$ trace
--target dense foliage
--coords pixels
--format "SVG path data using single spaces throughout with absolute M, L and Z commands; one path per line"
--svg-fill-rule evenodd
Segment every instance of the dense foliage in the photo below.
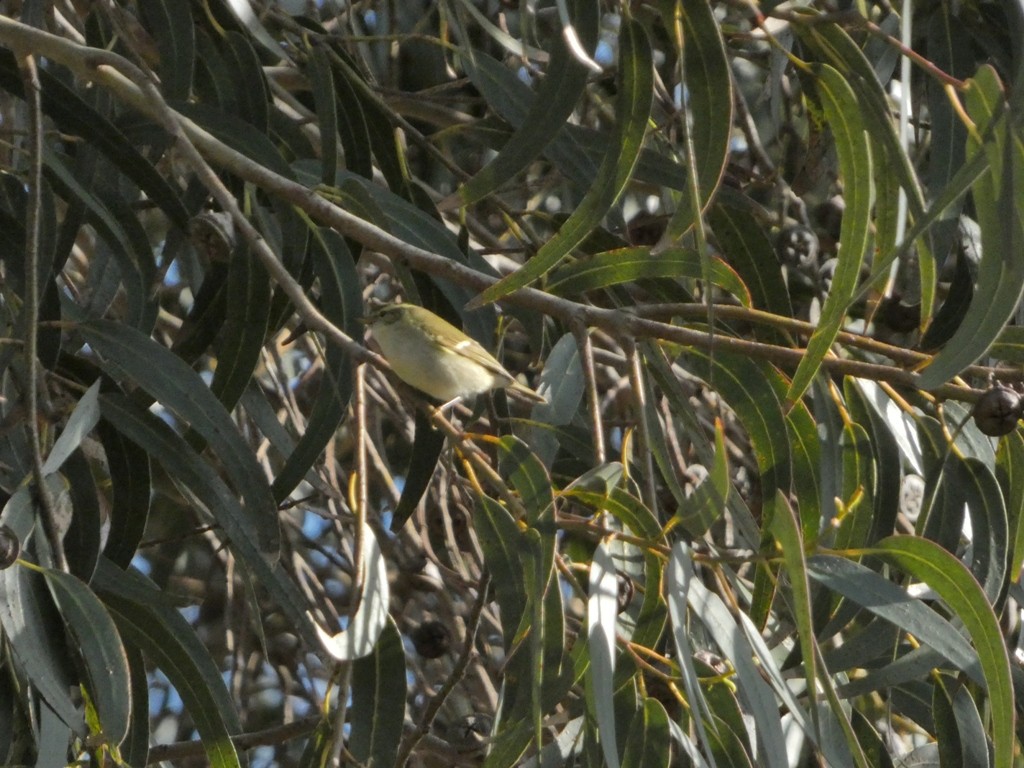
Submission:
M 1024 405 L 1016 390 L 1024 342 L 1015 318 L 1024 280 L 1024 10 L 1018 0 L 905 5 L 611 0 L 261 3 L 248 0 L 17 1 L 0 2 L 0 306 L 6 326 L 0 356 L 0 763 L 496 766 L 1013 765 L 1022 759 L 1015 713 L 1024 684 L 1016 650 L 1024 539 Z M 501 391 L 443 412 L 390 374 L 359 323 L 369 306 L 398 299 L 422 304 L 463 327 L 548 401 L 529 405 Z

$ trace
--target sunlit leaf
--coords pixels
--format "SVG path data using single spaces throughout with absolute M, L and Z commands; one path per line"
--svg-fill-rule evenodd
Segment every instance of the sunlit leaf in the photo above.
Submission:
M 808 343 L 807 350 L 798 367 L 786 396 L 787 401 L 794 402 L 806 391 L 842 325 L 855 290 L 863 261 L 871 244 L 870 218 L 873 199 L 872 160 L 861 113 L 856 97 L 845 77 L 830 65 L 822 65 L 816 69 L 815 86 L 829 126 L 835 139 L 843 183 L 845 203 L 837 264 L 829 291 L 815 331 Z
M 358 598 L 358 607 L 343 630 L 332 635 L 316 623 L 316 629 L 323 648 L 338 661 L 350 661 L 370 655 L 388 624 L 389 587 L 386 566 L 376 536 L 364 522 L 359 533 L 362 538 L 361 561 L 356 564 L 362 591 Z

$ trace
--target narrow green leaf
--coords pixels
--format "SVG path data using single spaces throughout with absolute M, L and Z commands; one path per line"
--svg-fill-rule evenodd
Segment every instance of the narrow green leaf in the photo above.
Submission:
M 785 417 L 790 441 L 791 473 L 792 493 L 796 500 L 805 546 L 810 546 L 817 542 L 822 522 L 820 475 L 822 445 L 815 419 L 803 401 L 794 404 Z
M 664 707 L 657 699 L 645 698 L 642 709 L 634 716 L 627 741 L 624 747 L 623 768 L 668 768 L 671 762 L 672 754 L 669 744 L 669 719 Z
M 535 569 L 543 584 L 540 616 L 541 640 L 535 664 L 539 671 L 540 686 L 538 700 L 540 705 L 539 710 L 541 716 L 552 712 L 563 702 L 573 686 L 579 682 L 578 675 L 566 644 L 566 602 L 563 596 L 561 576 L 554 566 L 555 535 L 541 536 L 541 552 L 536 559 L 538 565 Z
M 336 40 L 331 42 L 331 55 L 342 104 L 351 104 L 353 99 L 359 100 L 359 110 L 355 111 L 351 105 L 342 111 L 343 115 L 352 110 L 352 126 L 356 140 L 354 145 L 345 147 L 347 153 L 354 148 L 358 152 L 352 159 L 358 161 L 358 165 L 350 166 L 352 171 L 358 173 L 367 180 L 373 177 L 368 152 L 372 150 L 372 154 L 392 193 L 400 196 L 406 189 L 405 162 L 395 138 L 391 110 L 382 103 L 376 90 L 370 87 L 363 78 L 361 65 L 351 58 L 343 41 Z
M 457 195 L 463 205 L 468 205 L 483 199 L 510 181 L 533 161 L 557 135 L 573 112 L 587 82 L 589 70 L 571 51 L 563 36 L 557 36 L 546 72 L 527 112 L 516 130 L 494 158 L 459 188 Z M 573 0 L 573 26 L 585 51 L 592 51 L 596 44 L 600 17 L 599 4 L 591 0 Z M 474 56 L 471 49 L 466 55 Z
M 817 643 L 811 613 L 810 589 L 807 580 L 807 566 L 800 527 L 788 500 L 781 490 L 776 490 L 775 512 L 770 523 L 772 532 L 781 547 L 792 598 L 793 619 L 796 625 L 803 663 L 802 667 L 809 699 L 809 707 L 820 741 L 820 726 L 818 722 L 818 684 Z
M 519 495 L 520 499 L 527 513 L 527 520 L 530 525 L 536 526 L 545 518 L 550 519 L 553 514 L 553 495 L 552 481 L 544 466 L 523 441 L 513 436 L 506 436 L 499 439 L 499 471 L 501 475 Z
M 82 137 L 89 146 L 97 148 L 119 171 L 136 184 L 165 212 L 176 226 L 187 230 L 189 214 L 171 183 L 144 157 L 123 132 L 56 75 L 45 68 L 40 68 L 39 75 L 42 87 L 42 105 L 44 113 L 51 117 L 63 132 Z M 6 49 L 0 52 L 0 88 L 20 98 L 24 95 L 22 80 L 14 55 Z
M 869 542 L 869 536 L 875 511 L 874 504 L 877 483 L 875 461 L 870 438 L 864 427 L 852 422 L 844 425 L 841 441 L 842 457 L 842 493 L 839 500 L 842 506 L 839 519 L 834 521 L 839 525 L 835 535 L 834 545 L 838 550 L 866 546 Z
M 337 111 L 337 126 L 344 152 L 345 168 L 349 171 L 371 180 L 373 173 L 372 144 L 366 117 L 359 95 L 337 63 L 329 58 L 332 68 L 338 69 L 332 77 L 336 97 Z M 334 184 L 334 176 L 326 182 Z
M 348 750 L 360 763 L 386 766 L 393 765 L 401 739 L 406 707 L 406 660 L 401 636 L 393 620 L 389 619 L 372 654 L 356 661 L 352 669 L 351 734 L 348 741 Z
M 50 569 L 41 569 L 69 634 L 74 639 L 77 655 L 82 660 L 86 678 L 84 682 L 91 700 L 99 715 L 104 735 L 112 745 L 120 744 L 127 734 L 132 705 L 130 681 L 127 657 L 114 623 L 101 602 L 85 584 L 73 575 Z
M 996 474 L 1006 507 L 1008 523 L 1008 540 L 1011 544 L 1008 572 L 1014 574 L 1020 573 L 1024 557 L 1024 437 L 1018 429 L 1000 439 L 997 453 Z
M 430 484 L 445 444 L 445 436 L 434 427 L 427 415 L 417 408 L 415 420 L 414 442 L 412 447 L 410 465 L 406 471 L 405 480 L 399 502 L 393 513 L 389 528 L 396 533 L 414 513 L 419 503 Z
M 522 533 L 507 510 L 494 500 L 484 495 L 477 495 L 478 506 L 473 521 L 487 567 L 491 574 L 493 587 L 502 616 L 502 628 L 506 649 L 512 648 L 515 641 L 515 632 L 525 615 L 530 598 L 526 593 L 523 576 L 526 566 L 520 552 Z
M 902 477 L 901 467 L 906 464 L 917 468 L 920 473 L 919 449 L 914 459 L 914 445 L 900 442 L 909 436 L 906 423 L 897 415 L 899 411 L 889 398 L 872 381 L 848 379 L 845 389 L 847 405 L 854 417 L 855 421 L 868 431 L 870 447 L 877 473 L 877 482 L 873 508 L 871 531 L 868 535 L 868 542 L 872 543 L 892 533 L 895 527 L 899 505 Z M 916 427 L 912 422 L 913 435 L 916 440 Z
M 702 519 L 707 520 L 709 525 L 711 518 L 722 513 L 718 509 L 720 499 L 701 485 L 689 497 L 685 489 L 677 454 L 669 444 L 666 428 L 671 429 L 673 425 L 664 424 L 662 417 L 663 413 L 660 407 L 660 395 L 654 387 L 654 382 L 649 379 L 645 382 L 647 393 L 644 404 L 643 418 L 646 422 L 647 435 L 646 450 L 652 455 L 654 467 L 672 498 L 677 508 L 674 516 L 682 518 L 685 524 L 692 523 L 695 527 L 686 529 L 698 537 L 707 529 L 702 527 Z
M 847 310 L 856 289 L 862 263 L 871 246 L 872 180 L 872 161 L 860 107 L 853 91 L 843 74 L 828 65 L 822 65 L 816 69 L 815 87 L 835 142 L 843 184 L 845 205 L 841 228 L 838 261 L 829 294 L 822 308 L 818 326 L 808 343 L 807 349 L 790 384 L 786 399 L 790 404 L 801 398 L 813 379 L 842 326 Z
M 847 559 L 829 555 L 815 555 L 807 559 L 808 574 L 834 592 L 844 596 L 913 635 L 921 642 L 928 645 L 957 668 L 975 680 L 983 680 L 983 667 L 975 650 L 952 624 L 927 607 L 923 602 L 908 595 L 906 591 L 873 570 Z M 931 541 L 927 546 L 945 552 Z M 873 547 L 870 553 L 878 553 Z
M 984 463 L 973 457 L 964 458 L 952 451 L 946 458 L 929 508 L 922 513 L 921 525 L 925 536 L 941 544 L 950 552 L 956 552 L 959 546 L 965 512 L 970 516 L 973 547 L 970 570 L 983 588 L 990 603 L 1000 605 L 1007 586 L 1007 564 L 1009 556 L 1009 544 L 1007 532 L 1007 516 L 1002 494 L 994 476 Z M 944 538 L 941 533 L 942 529 L 948 532 Z
M 277 509 L 264 472 L 228 414 L 195 372 L 177 356 L 140 332 L 113 321 L 95 320 L 80 325 L 79 329 L 94 351 L 104 358 L 105 370 L 142 387 L 161 404 L 174 412 L 204 438 L 223 464 L 236 490 L 246 501 L 244 516 L 249 520 L 260 549 L 266 557 L 275 561 L 279 554 L 280 536 Z
M 876 248 L 889 249 L 896 230 L 896 190 L 903 189 L 906 194 L 907 208 L 911 221 L 923 219 L 925 201 L 911 159 L 900 145 L 893 121 L 888 97 L 876 73 L 877 59 L 873 61 L 839 24 L 808 24 L 795 26 L 800 38 L 820 51 L 821 55 L 846 76 L 861 105 L 868 137 L 872 145 L 873 166 L 878 192 L 875 208 L 877 233 Z M 936 271 L 935 258 L 925 241 L 919 240 L 917 252 L 922 318 L 931 317 L 935 297 Z
M 343 172 L 338 175 L 338 187 L 335 192 L 341 204 L 392 233 L 397 238 L 460 263 L 466 263 L 488 274 L 498 274 L 484 260 L 471 254 L 467 256 L 452 233 L 438 219 L 379 185 L 354 174 Z M 442 284 L 441 290 L 454 307 L 459 308 L 466 303 L 462 290 Z
M 470 303 L 470 307 L 478 307 L 493 302 L 533 281 L 550 270 L 583 241 L 620 197 L 630 179 L 640 153 L 651 107 L 653 88 L 653 71 L 652 54 L 646 32 L 641 24 L 632 20 L 624 20 L 620 31 L 619 52 L 621 78 L 616 106 L 616 114 L 619 118 L 615 136 L 601 165 L 594 183 L 577 207 L 555 235 L 522 267 L 483 291 Z
M 683 571 L 684 568 L 692 569 L 692 564 L 681 560 L 674 555 L 668 565 L 668 580 L 666 598 L 668 605 L 671 631 L 677 654 L 676 660 L 683 678 L 683 684 L 691 712 L 691 718 L 699 740 L 707 752 L 713 752 L 712 741 L 707 728 L 712 719 L 711 709 L 703 688 L 698 678 L 698 672 L 694 660 L 695 647 L 689 629 L 689 617 L 685 590 L 688 579 L 692 578 L 692 571 Z
M 667 226 L 663 241 L 676 242 L 693 224 L 693 211 L 703 212 L 711 202 L 720 183 L 728 160 L 733 118 L 733 82 L 721 26 L 711 5 L 701 0 L 685 0 L 681 3 L 665 2 L 660 4 L 665 25 L 681 47 L 684 92 L 680 96 L 687 111 L 695 117 L 687 127 L 692 140 L 692 158 L 686 158 L 696 179 L 695 188 L 700 198 L 696 208 L 685 199 L 680 201 Z M 683 34 L 680 41 L 677 29 Z
M 895 535 L 882 541 L 870 551 L 926 583 L 936 591 L 964 624 L 976 648 L 989 698 L 994 765 L 1010 765 L 1013 759 L 1015 714 L 1014 697 L 1006 645 L 997 618 L 980 587 L 962 563 L 930 541 L 918 537 Z
M 118 265 L 128 307 L 126 322 L 135 327 L 147 327 L 151 318 L 155 318 L 155 305 L 149 298 L 151 282 L 155 275 L 151 247 L 135 216 L 126 210 L 128 205 L 117 194 L 102 186 L 87 190 L 82 186 L 69 167 L 65 158 L 52 150 L 44 149 L 44 167 L 48 180 L 62 196 L 69 200 L 80 200 L 86 207 L 88 219 L 111 249 Z M 111 207 L 119 203 L 122 215 L 118 216 Z
M 742 196 L 728 189 L 723 189 L 708 213 L 708 221 L 723 252 L 723 257 L 735 269 L 750 292 L 751 306 L 784 316 L 792 316 L 789 294 L 779 266 L 779 261 L 772 243 L 764 229 L 744 204 Z
M 929 162 L 925 182 L 930 196 L 935 197 L 950 183 L 966 158 L 967 129 L 951 102 L 945 89 L 940 83 L 930 78 L 925 81 L 928 111 L 931 122 Z M 953 10 L 947 6 L 940 6 L 929 16 L 927 47 L 929 59 L 943 71 L 957 78 L 966 79 L 973 73 L 975 64 L 970 52 L 970 32 L 955 16 Z M 931 233 L 936 259 L 941 263 L 950 255 L 957 236 L 958 221 L 962 210 L 962 200 L 944 212 Z
M 716 419 L 715 428 L 715 450 L 714 463 L 708 469 L 710 474 L 694 490 L 692 496 L 684 500 L 677 513 L 683 526 L 693 537 L 703 536 L 713 524 L 725 514 L 731 487 L 728 456 L 725 440 L 725 429 L 720 419 Z
M 106 456 L 111 488 L 110 530 L 104 550 L 105 556 L 118 567 L 126 568 L 134 557 L 145 530 L 151 502 L 151 471 L 148 452 L 136 450 L 119 432 L 106 421 L 101 421 L 98 432 Z
M 13 659 L 25 677 L 63 723 L 80 735 L 85 735 L 84 715 L 72 701 L 69 692 L 77 683 L 68 647 L 65 642 L 65 627 L 41 576 L 24 567 L 11 567 L 0 572 L 0 627 L 11 650 Z M 29 501 L 27 489 L 23 501 Z M 15 503 L 16 495 L 7 506 Z
M 100 495 L 94 475 L 94 466 L 87 457 L 84 449 L 78 449 L 69 456 L 58 476 L 65 478 L 67 485 L 65 496 L 71 509 L 71 523 L 64 537 L 64 547 L 70 572 L 87 583 L 90 579 L 102 548 L 103 528 L 108 521 L 100 506 Z M 62 504 L 59 496 L 56 504 Z
M 983 154 L 990 170 L 975 180 L 972 190 L 977 219 L 981 229 L 982 253 L 978 280 L 970 306 L 956 332 L 920 375 L 919 387 L 927 389 L 943 383 L 982 356 L 999 335 L 1018 304 L 1024 285 L 1024 220 L 1024 146 L 1014 124 L 1003 115 L 1004 97 L 1002 86 L 993 69 L 987 65 L 969 82 L 966 97 L 967 110 L 976 124 L 976 136 L 982 136 L 983 142 L 980 147 L 975 139 L 969 142 L 969 157 Z
M 63 720 L 50 706 L 48 700 L 44 699 L 39 702 L 38 721 L 38 733 L 37 752 L 35 756 L 35 765 L 41 768 L 59 768 L 67 765 L 67 758 L 72 735 L 70 730 Z
M 766 363 L 748 357 L 716 351 L 713 356 L 692 348 L 679 361 L 681 365 L 713 386 L 737 414 L 750 439 L 759 472 L 766 519 L 771 518 L 778 488 L 788 493 L 792 482 L 790 432 L 782 410 L 781 399 L 786 390 L 785 379 L 779 372 Z M 752 542 L 753 547 L 761 542 Z
M 612 134 L 568 123 L 542 152 L 564 176 L 581 189 L 588 190 L 593 183 L 599 166 L 614 138 Z M 497 112 L 503 120 L 514 126 L 521 124 L 532 102 L 533 92 L 503 63 L 477 52 L 474 62 L 464 61 L 467 72 L 475 86 L 484 94 L 489 106 Z M 668 154 L 649 148 L 642 150 L 634 174 L 636 181 L 677 190 L 684 190 L 686 186 L 686 169 Z M 508 133 L 486 122 L 466 129 L 476 138 L 486 145 L 499 151 Z
M 953 695 L 952 708 L 956 722 L 961 750 L 960 758 L 964 768 L 987 768 L 991 765 L 989 745 L 982 719 L 968 689 L 963 686 L 957 686 Z
M 333 345 L 328 345 L 324 353 L 323 381 L 308 416 L 306 429 L 273 482 L 274 497 L 279 501 L 287 497 L 317 460 L 342 421 L 352 393 L 352 367 L 350 355 Z M 329 320 L 355 338 L 361 335 L 358 318 L 362 313 L 362 297 L 354 260 L 343 238 L 332 229 L 316 228 L 313 232 L 312 246 L 313 264 L 320 286 L 320 309 Z
M 655 257 L 649 248 L 623 248 L 594 255 L 559 267 L 550 274 L 547 290 L 557 295 L 575 297 L 585 292 L 639 280 L 663 278 L 674 279 L 684 278 L 703 279 L 701 259 L 694 251 L 680 248 L 671 248 L 659 251 Z M 751 296 L 744 282 L 731 265 L 717 257 L 710 257 L 710 276 L 713 284 L 729 292 L 744 306 L 751 306 Z
M 202 460 L 188 443 L 154 414 L 131 403 L 124 397 L 113 395 L 101 395 L 101 408 L 104 418 L 129 440 L 152 457 L 188 494 L 196 508 L 207 511 L 221 526 L 246 575 L 251 573 L 293 623 L 295 629 L 311 641 L 315 641 L 315 633 L 304 611 L 305 602 L 279 564 L 271 566 L 255 541 L 260 532 L 253 530 L 252 518 L 242 509 L 239 499 L 208 463 Z
M 232 79 L 235 85 L 239 108 L 238 116 L 264 134 L 269 133 L 270 121 L 270 92 L 261 63 L 248 38 L 240 33 L 228 30 L 223 39 L 223 53 Z M 282 50 L 280 45 L 274 45 L 277 50 Z
M 595 512 L 607 512 L 636 534 L 651 539 L 657 539 L 662 533 L 661 525 L 648 507 L 639 499 L 623 488 L 615 488 L 606 494 L 593 492 L 571 485 L 560 494 L 590 506 Z
M 736 671 L 735 682 L 739 696 L 748 711 L 758 725 L 759 758 L 766 765 L 788 765 L 784 738 L 778 713 L 778 704 L 754 660 L 757 656 L 745 633 L 737 627 L 737 620 L 719 596 L 705 587 L 695 575 L 688 548 L 683 542 L 678 542 L 673 547 L 667 570 L 669 599 L 685 599 L 693 616 L 698 618 L 722 653 L 733 665 Z M 738 618 L 742 621 L 745 615 L 741 613 Z M 802 711 L 797 705 L 794 712 Z
M 121 756 L 127 765 L 140 765 L 148 763 L 150 729 L 149 724 L 149 682 L 144 658 L 140 650 L 132 645 L 125 648 L 131 677 L 131 694 L 132 708 L 129 732 L 120 749 Z
M 230 263 L 228 279 L 225 289 L 226 309 L 224 323 L 220 328 L 215 343 L 217 362 L 210 390 L 229 412 L 233 410 L 261 360 L 261 353 L 268 333 L 271 292 L 271 281 L 264 267 L 243 249 L 237 249 Z
M 566 333 L 555 342 L 546 358 L 539 380 L 539 387 L 549 402 L 533 407 L 532 416 L 535 422 L 530 431 L 529 442 L 534 452 L 546 467 L 551 468 L 560 447 L 557 431 L 546 427 L 560 427 L 572 424 L 580 408 L 585 388 L 579 349 L 574 336 L 570 333 Z
M 224 111 L 220 108 L 206 104 L 189 103 L 175 105 L 178 112 L 212 134 L 230 147 L 288 179 L 294 179 L 294 174 L 289 164 L 269 137 L 255 125 L 243 118 Z
M 684 0 L 681 4 L 684 41 L 684 78 L 689 97 L 689 109 L 695 117 L 691 130 L 694 151 L 695 169 L 701 196 L 700 207 L 702 211 L 709 204 L 722 178 L 729 156 L 729 144 L 732 134 L 733 102 L 733 82 L 720 21 L 716 18 L 713 7 L 702 0 Z
M 79 448 L 84 438 L 98 423 L 100 414 L 98 400 L 101 381 L 97 380 L 79 399 L 63 430 L 55 442 L 42 468 L 43 474 L 50 474 L 57 471 L 72 453 Z
M 225 685 L 220 671 L 190 625 L 154 585 L 134 570 L 122 571 L 109 562 L 101 560 L 94 585 L 123 637 L 141 649 L 153 663 L 165 673 L 180 695 L 185 708 L 200 735 L 211 766 L 218 768 L 231 768 L 243 765 L 230 737 L 241 732 L 241 725 L 230 694 Z
M 336 90 L 332 68 L 325 50 L 319 46 L 313 46 L 310 51 L 308 73 L 316 107 L 315 112 L 319 124 L 322 173 L 321 178 L 324 184 L 333 184 L 338 168 L 338 107 Z
M 158 70 L 161 92 L 166 99 L 185 101 L 190 98 L 192 81 L 196 58 L 194 24 L 190 6 L 166 0 L 141 0 L 138 6 L 142 20 L 148 32 L 156 41 L 160 57 Z

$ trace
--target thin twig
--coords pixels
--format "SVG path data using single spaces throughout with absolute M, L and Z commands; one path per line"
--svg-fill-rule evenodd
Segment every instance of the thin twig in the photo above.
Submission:
M 657 519 L 658 513 L 658 500 L 653 455 L 651 448 L 650 428 L 646 406 L 647 402 L 642 359 L 633 340 L 626 338 L 623 343 L 629 365 L 629 378 L 636 412 L 635 417 L 640 445 L 637 460 L 643 467 L 645 486 L 643 490 L 644 502 Z
M 321 720 L 320 716 L 312 716 L 303 719 L 281 725 L 230 737 L 237 750 L 245 750 L 260 746 L 280 744 L 313 732 Z M 151 765 L 167 761 L 179 761 L 186 758 L 204 755 L 208 745 L 201 741 L 186 741 L 167 744 L 150 746 L 146 765 Z
M 27 53 L 19 57 L 26 103 L 28 107 L 29 171 L 27 182 L 28 194 L 26 218 L 25 267 L 26 288 L 24 305 L 26 324 L 25 352 L 27 369 L 27 400 L 33 479 L 44 528 L 56 568 L 67 572 L 68 567 L 58 526 L 54 500 L 45 481 L 39 423 L 39 387 L 41 383 L 39 375 L 38 356 L 40 214 L 42 202 L 42 171 L 43 139 L 41 100 L 41 89 L 36 62 L 32 54 Z
M 600 402 L 599 389 L 597 385 L 592 343 L 589 331 L 585 322 L 577 316 L 572 319 L 570 325 L 578 346 L 586 391 L 595 463 L 596 467 L 604 464 L 606 459 L 606 453 Z

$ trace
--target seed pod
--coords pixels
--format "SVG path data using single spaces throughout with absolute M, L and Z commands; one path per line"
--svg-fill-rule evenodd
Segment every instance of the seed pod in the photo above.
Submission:
M 627 609 L 633 600 L 635 593 L 635 588 L 632 579 L 620 571 L 617 575 L 618 586 L 617 603 L 617 613 L 621 613 Z
M 885 325 L 894 331 L 905 333 L 912 331 L 920 325 L 920 304 L 905 304 L 896 294 L 882 300 L 879 309 L 879 317 Z
M 818 238 L 814 231 L 806 227 L 798 225 L 793 225 L 780 230 L 776 240 L 776 251 L 781 261 L 788 266 L 800 269 L 812 273 L 817 267 L 820 248 Z
M 973 417 L 976 425 L 983 434 L 991 436 L 1001 436 L 1011 433 L 1015 428 L 1024 411 L 1021 395 L 1009 388 L 1001 385 L 997 385 L 985 392 L 975 405 L 973 412 Z
M 4 525 L 0 527 L 0 570 L 6 569 L 13 565 L 19 556 L 20 552 L 20 542 L 17 536 L 9 526 Z
M 450 651 L 451 643 L 450 633 L 444 624 L 436 620 L 429 620 L 420 625 L 412 632 L 411 637 L 416 651 L 422 658 L 433 659 L 441 657 Z

